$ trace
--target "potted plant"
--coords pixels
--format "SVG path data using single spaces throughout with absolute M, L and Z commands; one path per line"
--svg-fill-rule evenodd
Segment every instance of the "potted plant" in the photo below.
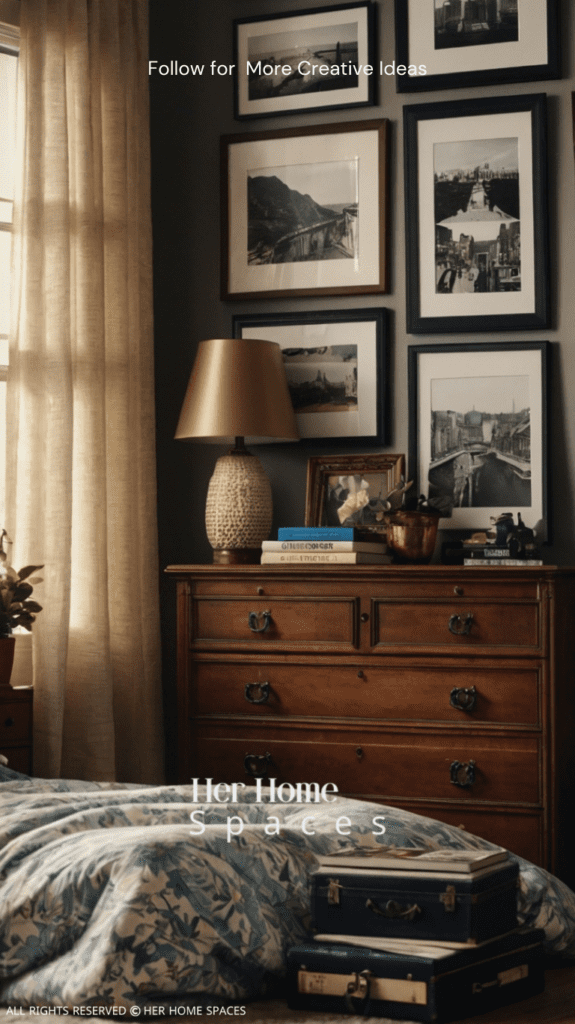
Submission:
M 9 684 L 14 656 L 15 638 L 12 631 L 18 626 L 30 631 L 37 613 L 42 610 L 42 606 L 32 599 L 33 585 L 42 582 L 41 578 L 32 575 L 44 566 L 27 566 L 18 571 L 8 564 L 4 543 L 10 543 L 6 531 L 2 530 L 0 538 L 0 686 Z

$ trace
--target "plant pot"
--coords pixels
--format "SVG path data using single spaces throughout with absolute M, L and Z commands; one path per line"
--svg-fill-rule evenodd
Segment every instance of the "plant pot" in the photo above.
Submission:
M 437 515 L 412 511 L 400 511 L 387 518 L 387 542 L 393 553 L 394 561 L 415 564 L 427 564 L 431 561 L 435 548 L 440 517 Z
M 15 636 L 0 638 L 0 688 L 9 686 L 14 658 L 15 644 Z

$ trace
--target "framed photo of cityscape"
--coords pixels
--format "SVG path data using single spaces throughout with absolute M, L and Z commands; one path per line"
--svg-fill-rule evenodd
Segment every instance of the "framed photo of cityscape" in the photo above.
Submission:
M 387 345 L 388 321 L 387 309 L 371 308 L 294 313 L 239 315 L 233 316 L 233 337 L 274 341 L 279 344 L 283 352 L 285 370 L 301 439 L 360 444 L 386 444 L 388 431 Z
M 376 454 L 325 456 L 312 457 L 308 461 L 306 495 L 305 526 L 355 526 L 364 531 L 380 534 L 386 533 L 385 516 L 389 509 L 388 498 L 391 493 L 399 491 L 405 484 L 405 456 L 401 454 Z
M 404 133 L 406 188 L 407 330 L 414 333 L 540 329 L 550 325 L 546 147 L 546 94 L 527 95 L 408 106 L 404 108 Z
M 235 117 L 241 119 L 374 105 L 379 74 L 375 62 L 375 5 L 369 0 L 360 0 L 349 4 L 237 19 L 234 24 Z
M 547 341 L 410 346 L 408 350 L 409 407 L 409 477 L 418 493 L 449 500 L 452 514 L 441 519 L 440 528 L 451 530 L 484 530 L 493 525 L 490 521 L 505 513 L 520 514 L 524 523 L 546 539 L 548 535 L 547 495 L 548 491 L 548 384 L 550 345 Z
M 560 78 L 558 19 L 558 0 L 395 0 L 396 56 L 398 64 L 413 68 L 410 74 L 397 75 L 397 92 L 429 91 L 447 88 L 479 87 L 486 85 Z M 425 68 L 425 74 L 415 70 L 422 64 Z
M 222 299 L 237 299 L 384 292 L 387 288 L 387 265 L 388 121 L 365 121 L 226 136 L 221 139 L 222 217 Z

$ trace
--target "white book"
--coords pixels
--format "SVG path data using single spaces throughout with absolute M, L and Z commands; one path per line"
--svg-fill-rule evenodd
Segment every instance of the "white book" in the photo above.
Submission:
M 428 851 L 410 848 L 398 848 L 377 850 L 373 848 L 357 849 L 329 855 L 318 855 L 318 860 L 321 868 L 357 869 L 375 871 L 383 870 L 428 872 L 439 871 L 443 873 L 474 874 L 488 867 L 503 864 L 509 859 L 508 851 L 503 849 L 491 851 L 481 850 L 460 850 L 448 848 Z
M 262 543 L 262 551 L 267 552 L 283 551 L 290 552 L 364 552 L 383 554 L 387 554 L 387 545 L 382 542 L 344 541 L 278 541 L 267 540 Z
M 466 558 L 463 562 L 464 566 L 491 566 L 506 567 L 541 566 L 544 564 L 542 560 L 526 559 L 495 558 L 491 559 L 480 559 L 476 558 L 470 559 Z
M 390 555 L 365 552 L 293 552 L 267 551 L 261 555 L 261 564 L 375 564 L 388 564 L 392 561 Z

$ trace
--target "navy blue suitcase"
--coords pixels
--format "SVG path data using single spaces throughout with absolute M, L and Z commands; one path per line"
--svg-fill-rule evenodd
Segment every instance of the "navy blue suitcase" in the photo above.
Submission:
M 474 874 L 451 874 L 447 871 L 411 871 L 404 861 L 396 870 L 378 870 L 340 866 L 322 867 L 312 877 L 312 913 L 315 930 L 321 933 L 370 937 L 381 936 L 425 940 L 437 940 L 475 944 L 517 929 L 517 898 L 518 864 L 511 859 Z
M 447 949 L 444 956 L 402 954 L 349 945 L 309 941 L 288 951 L 287 965 L 288 1005 L 295 1010 L 353 1014 L 357 1016 L 382 1017 L 419 1022 L 432 1021 L 438 1024 L 486 1012 L 530 997 L 544 990 L 543 930 L 532 930 L 528 932 L 510 934 L 481 945 L 452 951 Z

